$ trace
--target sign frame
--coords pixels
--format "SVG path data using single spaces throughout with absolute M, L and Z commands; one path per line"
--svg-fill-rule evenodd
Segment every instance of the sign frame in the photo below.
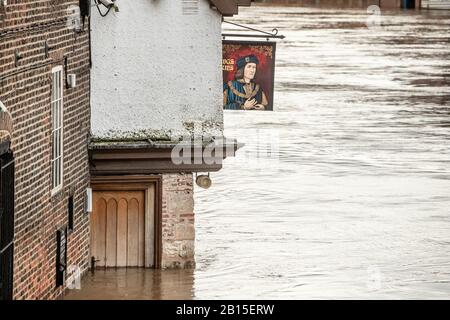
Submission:
M 255 46 L 272 46 L 272 65 L 269 69 L 271 74 L 269 78 L 266 78 L 266 82 L 269 81 L 270 85 L 270 89 L 264 92 L 269 93 L 269 95 L 267 98 L 269 107 L 263 111 L 274 111 L 275 74 L 276 54 L 276 49 L 277 41 L 269 41 L 235 40 L 222 40 L 222 71 L 223 74 L 222 77 L 224 85 L 226 80 L 225 76 L 228 75 L 229 71 L 224 70 L 224 66 L 223 62 L 226 58 L 224 54 L 225 45 L 235 45 L 250 46 L 248 47 Z

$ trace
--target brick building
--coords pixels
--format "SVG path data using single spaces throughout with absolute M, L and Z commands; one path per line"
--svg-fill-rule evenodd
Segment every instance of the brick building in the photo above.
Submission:
M 0 299 L 57 299 L 65 293 L 68 268 L 73 265 L 83 275 L 94 261 L 98 267 L 152 267 L 173 268 L 194 266 L 194 236 L 193 172 L 219 171 L 224 155 L 217 151 L 231 146 L 233 154 L 238 144 L 221 144 L 209 155 L 215 162 L 203 157 L 201 161 L 175 164 L 172 156 L 182 137 L 207 139 L 211 142 L 223 141 L 221 50 L 221 17 L 236 14 L 240 5 L 250 5 L 250 0 L 146 1 L 114 1 L 121 11 L 116 13 L 97 1 L 81 0 L 0 0 L 0 293 Z M 205 144 L 193 144 L 191 139 L 187 147 L 194 154 L 205 151 Z M 90 186 L 94 196 L 89 196 Z
M 127 1 L 116 0 L 119 12 L 100 7 L 100 12 L 92 11 L 92 139 L 89 147 L 94 204 L 91 227 L 91 252 L 99 267 L 142 267 L 185 268 L 195 266 L 194 252 L 195 234 L 194 225 L 193 174 L 221 170 L 223 157 L 234 154 L 238 144 L 223 140 L 222 78 L 222 42 L 221 29 L 222 17 L 237 14 L 239 5 L 250 5 L 250 1 L 207 0 L 189 1 L 170 0 L 157 2 L 142 0 Z M 183 154 L 185 162 L 176 164 L 172 156 L 183 138 L 190 155 Z M 203 155 L 206 147 L 215 145 L 209 158 L 194 159 L 195 154 Z
M 69 228 L 67 234 L 67 264 L 80 266 L 82 270 L 88 269 L 89 247 L 89 216 L 84 213 L 84 195 L 89 182 L 87 142 L 90 129 L 90 109 L 89 105 L 90 77 L 89 58 L 90 60 L 88 25 L 78 31 L 68 25 L 68 18 L 72 13 L 68 6 L 80 4 L 78 0 L 9 0 L 0 2 L 0 100 L 3 106 L 2 117 L 9 117 L 13 126 L 2 126 L 2 167 L 1 238 L 2 248 L 1 266 L 2 298 L 27 299 L 55 299 L 63 293 L 64 287 L 56 283 L 57 231 Z M 14 157 L 15 175 L 3 171 L 7 155 Z M 68 74 L 76 74 L 76 84 L 73 88 L 65 82 Z M 13 278 L 9 268 L 13 256 Z M 11 226 L 14 226 L 14 233 L 6 232 Z M 12 193 L 14 205 L 9 202 Z

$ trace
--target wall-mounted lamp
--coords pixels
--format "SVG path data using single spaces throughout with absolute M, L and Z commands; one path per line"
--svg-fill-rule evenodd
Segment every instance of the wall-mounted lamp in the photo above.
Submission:
M 68 58 L 66 55 L 64 58 L 64 74 L 66 74 L 66 80 L 65 78 L 66 88 L 68 89 L 77 87 L 76 86 L 76 74 L 68 72 Z
M 23 57 L 21 53 L 16 49 L 15 52 L 15 67 L 17 67 L 20 60 L 24 58 Z
M 208 175 L 200 175 L 196 177 L 196 184 L 200 187 L 204 189 L 206 189 L 210 188 L 212 184 L 212 180 L 210 179 L 209 172 Z

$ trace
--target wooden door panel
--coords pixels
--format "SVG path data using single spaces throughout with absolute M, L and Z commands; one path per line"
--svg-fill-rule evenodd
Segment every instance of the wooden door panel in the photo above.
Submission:
M 93 199 L 95 204 L 91 220 L 91 255 L 98 259 L 97 266 L 102 267 L 143 267 L 145 263 L 145 191 L 95 191 Z
M 128 246 L 127 265 L 138 265 L 138 249 L 139 251 L 138 242 L 139 218 L 139 208 L 138 201 L 134 198 L 129 202 L 128 217 Z
M 115 199 L 112 198 L 108 200 L 107 206 L 106 223 L 106 267 L 116 267 L 117 263 L 117 203 Z
M 95 233 L 95 244 L 94 242 L 95 253 L 94 255 L 98 261 L 97 261 L 96 265 L 100 267 L 105 266 L 105 262 L 106 258 L 105 254 L 106 244 L 106 201 L 100 197 L 97 201 L 97 207 L 96 205 L 97 210 L 96 215 L 96 224 L 93 229 Z
M 139 219 L 138 224 L 139 222 L 138 235 L 138 265 L 140 266 L 144 266 L 145 264 L 145 211 L 145 201 L 141 201 L 137 204 L 139 205 L 138 211 L 139 209 Z
M 117 237 L 117 267 L 127 267 L 127 246 L 128 224 L 128 205 L 126 199 L 120 199 L 118 209 L 118 214 Z

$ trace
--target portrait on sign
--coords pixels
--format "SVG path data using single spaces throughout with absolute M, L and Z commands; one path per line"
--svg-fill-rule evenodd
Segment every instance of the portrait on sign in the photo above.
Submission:
M 230 41 L 223 41 L 223 57 L 222 61 L 223 77 L 223 108 L 229 110 L 273 110 L 274 72 L 276 42 L 270 42 Z

